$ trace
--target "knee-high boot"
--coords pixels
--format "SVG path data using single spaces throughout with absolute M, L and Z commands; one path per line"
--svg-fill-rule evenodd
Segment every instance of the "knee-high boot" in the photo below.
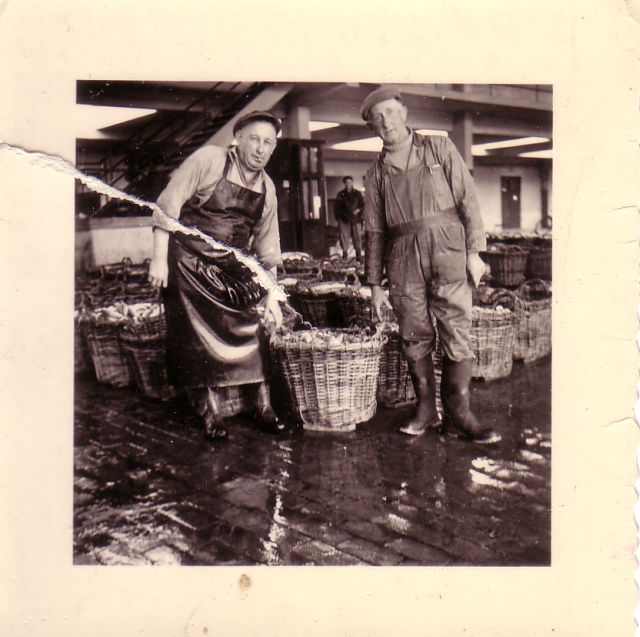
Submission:
M 462 438 L 483 444 L 493 444 L 499 442 L 501 438 L 499 434 L 492 429 L 483 427 L 470 409 L 470 387 L 473 360 L 453 361 L 445 357 L 443 361 L 441 392 L 444 413 L 443 424 L 445 431 L 450 431 L 456 433 Z
M 429 428 L 436 428 L 440 425 L 435 399 L 436 385 L 431 351 L 426 352 L 424 346 L 405 342 L 404 351 L 415 392 L 418 400 L 414 414 L 406 424 L 399 428 L 400 433 L 417 436 L 423 434 Z

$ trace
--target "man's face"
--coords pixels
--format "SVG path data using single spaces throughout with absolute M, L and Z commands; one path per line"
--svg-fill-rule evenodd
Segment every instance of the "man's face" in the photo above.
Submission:
M 349 191 L 353 189 L 353 180 L 350 179 L 346 179 L 344 183 L 347 190 Z
M 382 139 L 385 144 L 392 144 L 396 142 L 404 136 L 406 131 L 407 111 L 406 107 L 395 99 L 391 98 L 380 102 L 372 106 L 368 115 L 368 123 L 375 133 Z
M 255 171 L 262 169 L 266 165 L 274 150 L 277 142 L 275 129 L 273 125 L 267 122 L 261 121 L 255 121 L 249 123 L 236 133 L 237 147 L 237 152 L 240 160 L 243 165 L 250 170 Z

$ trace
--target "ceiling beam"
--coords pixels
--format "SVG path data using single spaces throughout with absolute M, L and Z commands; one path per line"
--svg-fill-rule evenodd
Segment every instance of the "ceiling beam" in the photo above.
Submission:
M 206 144 L 212 144 L 225 147 L 229 145 L 233 139 L 233 126 L 238 119 L 252 111 L 259 110 L 261 111 L 270 110 L 284 98 L 294 86 L 293 84 L 285 84 L 277 83 L 269 86 L 264 89 L 232 118 L 217 131 L 212 137 L 207 140 Z
M 514 96 L 515 89 L 496 85 L 489 85 L 489 92 L 481 91 L 474 91 L 474 84 L 463 84 L 464 90 L 460 91 L 438 88 L 432 86 L 420 84 L 397 84 L 403 94 L 416 95 L 437 99 L 443 102 L 449 102 L 457 104 L 462 108 L 469 108 L 475 105 L 490 105 L 499 107 L 523 109 L 548 112 L 552 111 L 552 94 L 548 92 L 542 92 L 535 89 L 530 89 L 530 93 L 536 96 L 536 100 L 520 98 Z M 527 88 L 520 88 L 521 93 Z M 478 85 L 484 87 L 488 85 Z
M 357 87 L 357 84 L 337 83 L 321 83 L 304 89 L 295 91 L 287 100 L 287 107 L 292 108 L 299 106 L 312 106 L 320 100 L 325 100 L 333 94 L 343 89 Z

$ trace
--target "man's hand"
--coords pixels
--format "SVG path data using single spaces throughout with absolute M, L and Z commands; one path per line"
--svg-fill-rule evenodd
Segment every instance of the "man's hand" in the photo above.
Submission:
M 382 312 L 382 305 L 386 306 L 391 309 L 391 305 L 386 295 L 382 290 L 381 286 L 377 285 L 372 285 L 371 288 L 372 295 L 371 300 L 374 310 L 379 321 L 383 321 Z
M 267 324 L 274 329 L 278 329 L 282 324 L 283 317 L 279 303 L 276 299 L 274 294 L 270 291 L 269 291 L 266 297 L 264 319 Z
M 150 262 L 148 278 L 149 282 L 156 288 L 167 287 L 168 277 L 168 265 L 167 258 L 154 256 Z
M 467 270 L 471 278 L 473 284 L 476 289 L 479 285 L 482 277 L 486 270 L 486 266 L 484 262 L 477 253 L 467 254 Z

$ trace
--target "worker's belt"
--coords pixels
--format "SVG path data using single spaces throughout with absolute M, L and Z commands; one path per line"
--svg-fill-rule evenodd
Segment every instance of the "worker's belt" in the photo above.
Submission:
M 394 240 L 401 236 L 415 234 L 419 234 L 431 227 L 442 225 L 456 221 L 460 222 L 460 218 L 455 208 L 451 208 L 444 211 L 432 214 L 426 217 L 409 222 L 398 224 L 388 228 L 388 239 Z

